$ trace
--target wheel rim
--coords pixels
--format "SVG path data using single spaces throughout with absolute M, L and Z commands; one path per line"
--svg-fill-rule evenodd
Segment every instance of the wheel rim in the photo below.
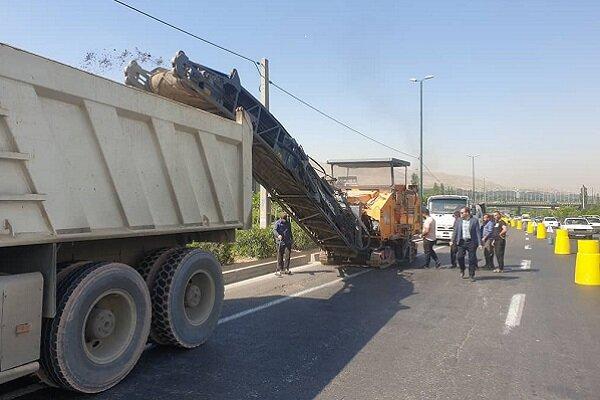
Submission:
M 189 278 L 186 285 L 183 299 L 185 315 L 188 321 L 193 325 L 199 325 L 206 321 L 211 314 L 215 301 L 215 285 L 214 281 L 210 275 L 203 271 L 198 271 Z
M 97 298 L 89 310 L 82 328 L 82 334 L 83 346 L 90 360 L 99 364 L 105 364 L 115 360 L 124 353 L 127 347 L 131 342 L 136 325 L 136 308 L 132 297 L 126 292 L 119 290 L 112 290 L 104 293 Z

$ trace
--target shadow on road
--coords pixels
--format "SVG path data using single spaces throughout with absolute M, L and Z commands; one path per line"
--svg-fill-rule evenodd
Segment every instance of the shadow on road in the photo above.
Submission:
M 518 279 L 520 278 L 515 276 L 499 275 L 495 275 L 491 276 L 489 275 L 485 275 L 483 276 L 479 275 L 475 277 L 477 281 L 496 280 L 511 280 Z
M 306 297 L 300 297 L 219 326 L 214 335 L 205 345 L 193 350 L 181 350 L 156 347 L 145 352 L 136 368 L 124 381 L 109 391 L 93 397 L 95 399 L 272 399 L 313 399 L 327 386 L 395 314 L 407 308 L 400 302 L 413 293 L 413 284 L 394 268 L 380 271 L 374 271 L 344 282 L 344 286 L 332 295 L 326 290 L 317 291 Z M 225 300 L 229 309 L 242 310 L 275 300 L 282 296 Z M 33 399 L 72 399 L 89 397 L 47 389 L 27 397 Z

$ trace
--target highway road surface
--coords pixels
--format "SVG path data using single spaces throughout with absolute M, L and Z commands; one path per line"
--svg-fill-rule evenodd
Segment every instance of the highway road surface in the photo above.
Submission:
M 343 270 L 318 264 L 309 264 L 296 268 L 292 276 L 280 278 L 268 275 L 228 286 L 220 324 L 213 338 L 198 350 L 176 351 L 149 346 L 136 368 L 123 382 L 108 392 L 90 398 L 97 399 L 441 399 L 600 399 L 600 287 L 581 287 L 573 283 L 574 256 L 554 256 L 551 245 L 512 229 L 507 250 L 508 273 L 500 274 L 479 270 L 476 283 L 460 279 L 457 269 L 420 269 L 421 258 L 409 269 L 374 270 L 355 267 Z M 76 399 L 84 396 L 47 388 L 26 379 L 4 386 L 0 399 Z M 438 246 L 444 264 L 449 264 L 448 247 Z

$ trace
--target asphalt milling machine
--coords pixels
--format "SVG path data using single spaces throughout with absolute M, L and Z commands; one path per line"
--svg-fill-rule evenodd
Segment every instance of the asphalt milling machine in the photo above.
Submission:
M 379 160 L 367 160 L 360 165 L 354 159 L 354 167 L 390 166 L 392 173 L 392 183 L 386 188 L 343 187 L 317 163 L 311 159 L 277 119 L 258 100 L 242 87 L 238 73 L 235 69 L 228 75 L 191 61 L 182 50 L 172 59 L 172 69 L 156 68 L 150 71 L 144 70 L 133 60 L 125 70 L 126 84 L 155 93 L 226 118 L 234 119 L 237 108 L 242 108 L 251 118 L 253 129 L 253 146 L 252 151 L 253 175 L 256 181 L 267 189 L 272 199 L 278 203 L 314 241 L 322 250 L 321 260 L 325 263 L 333 262 L 386 267 L 398 262 L 411 262 L 416 253 L 415 239 L 420 229 L 420 202 L 415 186 L 395 185 L 393 179 L 394 167 L 407 167 L 409 162 L 393 159 L 383 162 Z

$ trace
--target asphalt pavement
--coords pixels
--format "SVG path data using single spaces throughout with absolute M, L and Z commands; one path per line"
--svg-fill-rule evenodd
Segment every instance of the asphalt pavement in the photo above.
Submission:
M 600 399 L 600 287 L 582 287 L 573 283 L 574 256 L 555 256 L 549 243 L 511 229 L 507 249 L 507 273 L 501 274 L 478 270 L 476 282 L 460 279 L 458 269 L 421 269 L 419 257 L 412 268 L 377 270 L 355 267 L 340 269 L 315 263 L 296 268 L 293 275 L 280 278 L 270 275 L 227 286 L 221 322 L 213 338 L 200 348 L 188 351 L 152 347 L 146 351 L 134 371 L 116 387 L 93 399 L 527 399 Z M 87 397 L 40 387 L 18 399 L 74 399 Z M 444 265 L 449 264 L 448 247 L 438 246 Z

